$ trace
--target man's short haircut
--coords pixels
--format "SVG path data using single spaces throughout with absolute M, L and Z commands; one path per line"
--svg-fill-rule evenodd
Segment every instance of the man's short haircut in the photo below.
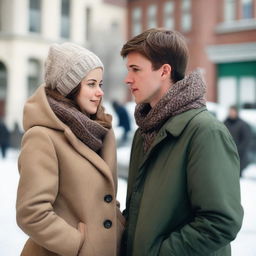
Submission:
M 138 35 L 129 40 L 123 47 L 121 51 L 121 55 L 124 59 L 130 52 L 136 52 L 142 55 L 148 59 L 152 64 L 153 70 L 157 70 L 164 64 L 169 64 L 172 68 L 171 75 L 171 79 L 174 83 L 184 78 L 186 70 L 188 59 L 188 48 L 185 39 L 179 32 L 160 28 L 156 29 L 149 29 Z

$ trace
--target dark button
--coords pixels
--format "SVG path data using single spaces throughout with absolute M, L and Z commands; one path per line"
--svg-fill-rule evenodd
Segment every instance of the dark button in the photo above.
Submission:
M 108 229 L 112 227 L 112 222 L 109 220 L 105 220 L 103 224 L 106 229 Z
M 112 202 L 113 198 L 112 195 L 105 195 L 104 200 L 104 201 L 108 203 Z

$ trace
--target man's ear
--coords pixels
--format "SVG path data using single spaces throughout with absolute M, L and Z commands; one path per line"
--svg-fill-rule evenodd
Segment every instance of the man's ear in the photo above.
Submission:
M 164 79 L 166 79 L 166 78 L 170 79 L 171 73 L 172 68 L 171 67 L 169 64 L 164 64 L 161 69 L 162 69 L 161 77 Z

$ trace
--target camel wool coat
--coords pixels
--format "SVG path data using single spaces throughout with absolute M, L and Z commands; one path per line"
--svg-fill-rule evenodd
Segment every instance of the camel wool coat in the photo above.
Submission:
M 26 103 L 24 109 L 24 118 L 23 122 L 25 133 L 23 137 L 21 151 L 18 162 L 20 177 L 17 195 L 17 202 L 16 206 L 17 222 L 20 227 L 29 237 L 21 254 L 23 256 L 54 256 L 58 255 L 65 256 L 113 256 L 117 255 L 124 224 L 124 219 L 117 205 L 116 198 L 117 183 L 116 166 L 116 151 L 113 131 L 109 130 L 104 140 L 101 152 L 97 154 L 79 140 L 67 126 L 56 117 L 49 104 L 46 95 L 43 84 Z M 79 222 L 85 223 L 84 238 L 77 228 Z

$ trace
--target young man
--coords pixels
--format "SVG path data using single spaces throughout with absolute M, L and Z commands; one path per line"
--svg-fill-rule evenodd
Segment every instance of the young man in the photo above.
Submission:
M 225 126 L 216 120 L 207 110 L 205 106 L 205 85 L 199 73 L 194 72 L 185 77 L 185 72 L 188 59 L 188 51 L 184 38 L 177 32 L 160 29 L 150 29 L 131 39 L 123 46 L 121 54 L 127 61 L 128 72 L 125 81 L 130 88 L 135 98 L 137 105 L 135 112 L 135 118 L 139 128 L 136 132 L 133 142 L 130 163 L 126 209 L 124 213 L 127 220 L 127 225 L 123 241 L 123 255 L 130 256 L 200 256 L 224 256 L 231 255 L 230 243 L 236 236 L 241 226 L 243 213 L 240 201 L 239 172 L 239 160 L 235 144 Z

